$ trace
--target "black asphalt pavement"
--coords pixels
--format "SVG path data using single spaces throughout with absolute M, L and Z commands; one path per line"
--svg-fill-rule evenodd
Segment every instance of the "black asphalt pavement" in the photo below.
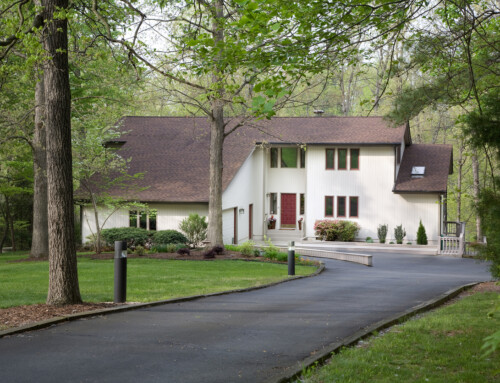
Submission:
M 490 280 L 487 265 L 474 260 L 421 255 L 374 253 L 374 268 L 341 261 L 325 260 L 327 270 L 315 277 L 296 280 L 263 289 L 159 306 L 59 324 L 46 329 L 0 338 L 0 382 L 204 382 L 275 382 L 295 368 L 299 362 L 323 350 L 330 345 L 372 324 L 425 302 L 451 289 L 468 283 Z

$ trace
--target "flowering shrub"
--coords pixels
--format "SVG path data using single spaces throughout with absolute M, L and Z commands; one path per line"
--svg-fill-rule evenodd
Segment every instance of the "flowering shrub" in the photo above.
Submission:
M 360 227 L 357 223 L 349 221 L 341 220 L 328 220 L 317 220 L 314 225 L 315 235 L 323 240 L 332 241 L 336 241 L 336 240 L 345 242 L 354 241 L 355 238 L 360 229 Z

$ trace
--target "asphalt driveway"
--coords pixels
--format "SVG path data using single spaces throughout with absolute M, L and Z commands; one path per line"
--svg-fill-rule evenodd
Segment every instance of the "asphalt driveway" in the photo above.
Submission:
M 406 310 L 456 287 L 473 282 L 491 280 L 487 265 L 473 260 L 421 255 L 374 253 L 374 268 L 340 261 L 324 260 L 327 269 L 319 276 L 292 281 L 261 290 L 205 298 L 187 302 L 165 305 L 61 324 L 45 329 L 0 339 L 0 382 L 253 382 L 274 382 L 297 367 L 297 363 L 319 352 L 332 343 L 349 336 L 357 331 L 383 319 Z

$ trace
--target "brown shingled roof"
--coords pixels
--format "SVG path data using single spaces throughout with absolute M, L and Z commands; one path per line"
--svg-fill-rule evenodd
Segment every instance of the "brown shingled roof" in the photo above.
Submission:
M 399 193 L 445 193 L 447 189 L 448 174 L 452 174 L 452 145 L 444 145 L 415 144 L 405 148 L 400 168 L 396 182 L 394 192 Z M 412 178 L 411 172 L 413 166 L 425 166 L 425 175 L 421 178 Z
M 136 193 L 135 198 L 144 202 L 207 202 L 209 190 L 209 126 L 207 118 L 179 117 L 123 117 L 121 128 L 125 133 L 119 140 L 127 141 L 118 151 L 125 158 L 131 158 L 130 173 L 146 173 L 140 183 L 144 186 L 148 186 L 147 190 Z M 378 145 L 397 144 L 408 138 L 404 126 L 392 128 L 380 117 L 285 117 L 255 122 L 248 126 L 243 126 L 227 137 L 224 144 L 224 164 L 223 187 L 225 189 L 257 143 L 330 144 L 355 144 Z M 229 123 L 226 131 L 233 125 Z

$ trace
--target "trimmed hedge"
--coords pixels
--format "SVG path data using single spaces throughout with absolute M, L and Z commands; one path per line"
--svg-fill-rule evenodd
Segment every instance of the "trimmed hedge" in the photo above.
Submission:
M 117 228 L 103 229 L 101 232 L 101 237 L 108 245 L 113 246 L 115 241 L 127 241 L 127 248 L 133 248 L 138 245 L 143 246 L 148 242 L 149 236 L 149 232 L 145 229 L 141 228 L 127 227 Z
M 355 238 L 360 229 L 360 227 L 357 223 L 349 221 L 341 220 L 328 220 L 317 220 L 314 225 L 315 235 L 323 240 L 331 241 L 335 241 L 352 242 Z
M 164 230 L 160 231 L 156 231 L 153 235 L 153 243 L 157 245 L 160 244 L 176 244 L 180 243 L 184 244 L 189 243 L 187 239 L 183 234 L 178 231 L 174 230 Z

